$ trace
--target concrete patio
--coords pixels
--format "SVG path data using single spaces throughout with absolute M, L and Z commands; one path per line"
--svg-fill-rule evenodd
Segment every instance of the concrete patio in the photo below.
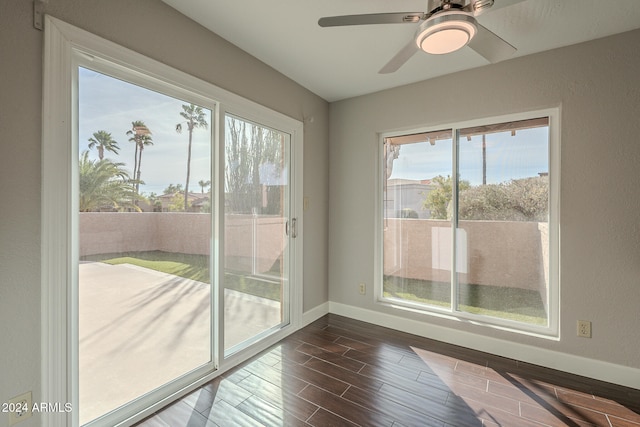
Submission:
M 128 264 L 112 265 L 96 262 L 80 263 L 79 274 L 79 355 L 80 423 L 84 424 L 210 361 L 210 285 Z M 230 290 L 225 290 L 225 350 L 259 333 L 280 323 L 280 303 Z

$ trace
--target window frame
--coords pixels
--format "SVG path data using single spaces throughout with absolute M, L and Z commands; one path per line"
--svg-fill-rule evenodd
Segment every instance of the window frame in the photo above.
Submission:
M 72 403 L 75 409 L 78 403 L 77 340 L 77 296 L 78 269 L 73 267 L 78 258 L 77 239 L 78 218 L 77 200 L 72 189 L 77 188 L 77 169 L 78 147 L 77 124 L 78 112 L 77 93 L 78 65 L 104 72 L 90 64 L 101 62 L 116 74 L 126 69 L 127 81 L 174 96 L 189 100 L 212 110 L 212 181 L 224 183 L 224 160 L 221 143 L 225 130 L 222 118 L 227 112 L 291 135 L 291 186 L 290 217 L 297 218 L 298 237 L 290 240 L 293 261 L 290 267 L 290 293 L 289 324 L 254 345 L 225 358 L 223 345 L 213 344 L 213 369 L 207 373 L 200 370 L 186 375 L 177 390 L 162 394 L 152 393 L 139 399 L 119 416 L 100 418 L 89 425 L 121 425 L 136 422 L 280 340 L 300 327 L 302 322 L 303 256 L 303 219 L 302 215 L 303 173 L 303 122 L 285 115 L 50 16 L 46 16 L 44 34 L 42 141 L 41 240 L 41 401 Z M 217 276 L 211 281 L 219 283 L 224 274 L 220 266 L 224 258 L 224 218 L 212 214 L 212 262 Z M 213 314 L 212 343 L 221 342 L 224 331 L 224 310 L 218 309 L 219 302 L 224 301 L 223 286 L 217 286 L 212 293 Z M 43 423 L 53 426 L 79 425 L 78 410 L 67 413 L 42 413 Z M 214 190 L 212 201 L 215 212 L 221 212 L 224 194 L 219 183 Z
M 412 127 L 401 130 L 379 132 L 376 144 L 375 229 L 374 235 L 375 243 L 375 252 L 374 303 L 392 310 L 399 314 L 403 312 L 410 312 L 457 322 L 464 321 L 492 329 L 497 329 L 546 339 L 559 340 L 560 296 L 560 125 L 561 112 L 559 107 L 524 112 L 428 126 Z M 534 119 L 548 116 L 549 122 L 549 144 L 548 148 L 549 170 L 549 279 L 548 302 L 548 324 L 543 326 L 475 314 L 457 310 L 453 299 L 449 308 L 432 306 L 425 304 L 385 297 L 383 292 L 384 280 L 384 222 L 385 218 L 384 193 L 385 178 L 384 163 L 384 142 L 386 138 L 400 137 L 406 135 L 451 130 L 453 147 L 452 156 L 452 177 L 458 177 L 458 153 L 456 149 L 459 131 L 463 129 L 502 123 Z M 457 215 L 455 215 L 450 227 L 458 227 Z M 451 201 L 456 212 L 458 208 L 455 196 Z M 452 251 L 454 257 L 456 250 Z

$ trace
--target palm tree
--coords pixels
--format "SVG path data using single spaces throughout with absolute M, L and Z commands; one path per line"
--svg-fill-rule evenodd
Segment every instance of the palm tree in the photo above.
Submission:
M 111 133 L 102 130 L 93 133 L 93 137 L 88 140 L 90 142 L 88 146 L 89 149 L 97 148 L 98 152 L 99 159 L 102 160 L 104 159 L 104 154 L 105 150 L 118 154 L 119 147 L 117 141 L 113 140 Z
M 198 183 L 199 186 L 201 186 L 201 193 L 205 193 L 204 192 L 205 187 L 209 187 L 211 185 L 211 181 L 210 180 L 204 181 L 206 180 L 200 180 Z
M 84 212 L 97 211 L 106 207 L 120 211 L 127 209 L 141 210 L 131 201 L 137 199 L 134 188 L 124 167 L 124 163 L 115 163 L 108 159 L 93 161 L 88 158 L 89 151 L 83 151 L 79 163 L 79 211 Z
M 139 186 L 141 182 L 141 163 L 144 147 L 149 145 L 153 145 L 152 135 L 149 130 L 149 133 L 141 136 L 139 139 L 138 162 L 136 174 L 136 192 L 140 191 L 139 190 Z
M 129 140 L 129 142 L 133 142 L 135 150 L 134 155 L 134 161 L 133 176 L 135 177 L 137 169 L 138 148 L 138 144 L 135 138 L 136 133 L 137 135 L 136 129 L 141 128 L 144 126 L 146 127 L 142 121 L 133 121 L 132 124 L 132 129 L 127 131 L 125 135 L 132 136 Z
M 182 184 L 169 184 L 169 186 L 164 189 L 163 192 L 164 195 L 171 194 L 173 194 L 177 192 L 182 192 L 183 190 Z
M 136 182 L 135 187 L 137 193 L 139 192 L 139 188 L 141 172 L 141 160 L 144 147 L 148 145 L 153 145 L 153 142 L 151 132 L 143 121 L 136 121 L 132 122 L 132 129 L 125 133 L 130 136 L 129 141 L 135 143 L 134 166 L 133 176 Z
M 183 110 L 180 114 L 186 121 L 188 131 L 189 131 L 188 147 L 187 174 L 184 192 L 184 210 L 187 211 L 188 205 L 188 194 L 190 174 L 191 149 L 192 145 L 192 134 L 194 129 L 199 128 L 207 128 L 208 124 L 205 118 L 205 113 L 202 107 L 191 104 L 187 105 L 182 105 Z M 176 131 L 181 134 L 182 128 L 182 123 L 178 123 L 176 126 Z

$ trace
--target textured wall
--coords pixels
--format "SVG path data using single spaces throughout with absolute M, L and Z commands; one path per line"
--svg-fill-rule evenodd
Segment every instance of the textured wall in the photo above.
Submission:
M 211 243 L 211 215 L 202 213 L 113 213 L 109 212 L 97 213 L 84 213 L 79 214 L 79 256 L 144 251 L 159 251 L 188 254 L 209 255 Z M 255 273 L 267 273 L 280 261 L 284 248 L 285 220 L 281 217 L 275 216 L 227 215 L 225 219 L 224 242 L 225 267 L 234 271 L 251 272 L 254 267 L 252 260 L 255 260 Z
M 40 226 L 42 87 L 43 32 L 33 29 L 33 2 L 28 0 L 0 0 L 0 236 L 0 335 L 3 344 L 0 354 L 0 403 L 27 390 L 34 390 L 34 400 L 39 400 L 40 380 Z M 327 301 L 328 211 L 328 103 L 231 44 L 188 19 L 158 0 L 50 0 L 46 6 L 46 13 L 226 89 L 301 121 L 313 115 L 304 127 L 304 195 L 310 198 L 310 209 L 304 213 L 305 228 L 304 253 L 310 261 L 304 265 L 304 309 L 308 310 Z M 25 427 L 37 425 L 39 416 L 20 424 Z
M 639 344 L 640 270 L 640 194 L 637 176 L 640 163 L 640 48 L 640 30 L 534 55 L 331 104 L 330 189 L 330 301 L 396 315 L 424 322 L 426 330 L 432 324 L 634 368 L 640 368 Z M 382 307 L 370 297 L 357 294 L 357 283 L 374 283 L 375 192 L 378 133 L 535 110 L 561 106 L 561 190 L 560 213 L 561 265 L 561 328 L 559 341 L 548 340 Z M 576 322 L 579 318 L 593 321 L 593 339 L 576 338 Z

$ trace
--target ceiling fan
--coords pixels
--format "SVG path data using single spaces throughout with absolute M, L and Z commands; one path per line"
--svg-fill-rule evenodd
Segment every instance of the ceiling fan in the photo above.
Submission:
M 456 51 L 467 45 L 492 63 L 507 59 L 515 53 L 517 49 L 497 35 L 478 23 L 475 17 L 491 9 L 497 9 L 504 6 L 517 3 L 524 0 L 428 0 L 427 7 L 429 12 L 412 12 L 368 14 L 325 17 L 319 19 L 318 24 L 323 27 L 377 24 L 391 24 L 395 23 L 412 24 L 420 23 L 417 28 L 414 38 L 397 53 L 378 73 L 385 74 L 395 72 L 419 50 L 432 54 L 444 54 Z

